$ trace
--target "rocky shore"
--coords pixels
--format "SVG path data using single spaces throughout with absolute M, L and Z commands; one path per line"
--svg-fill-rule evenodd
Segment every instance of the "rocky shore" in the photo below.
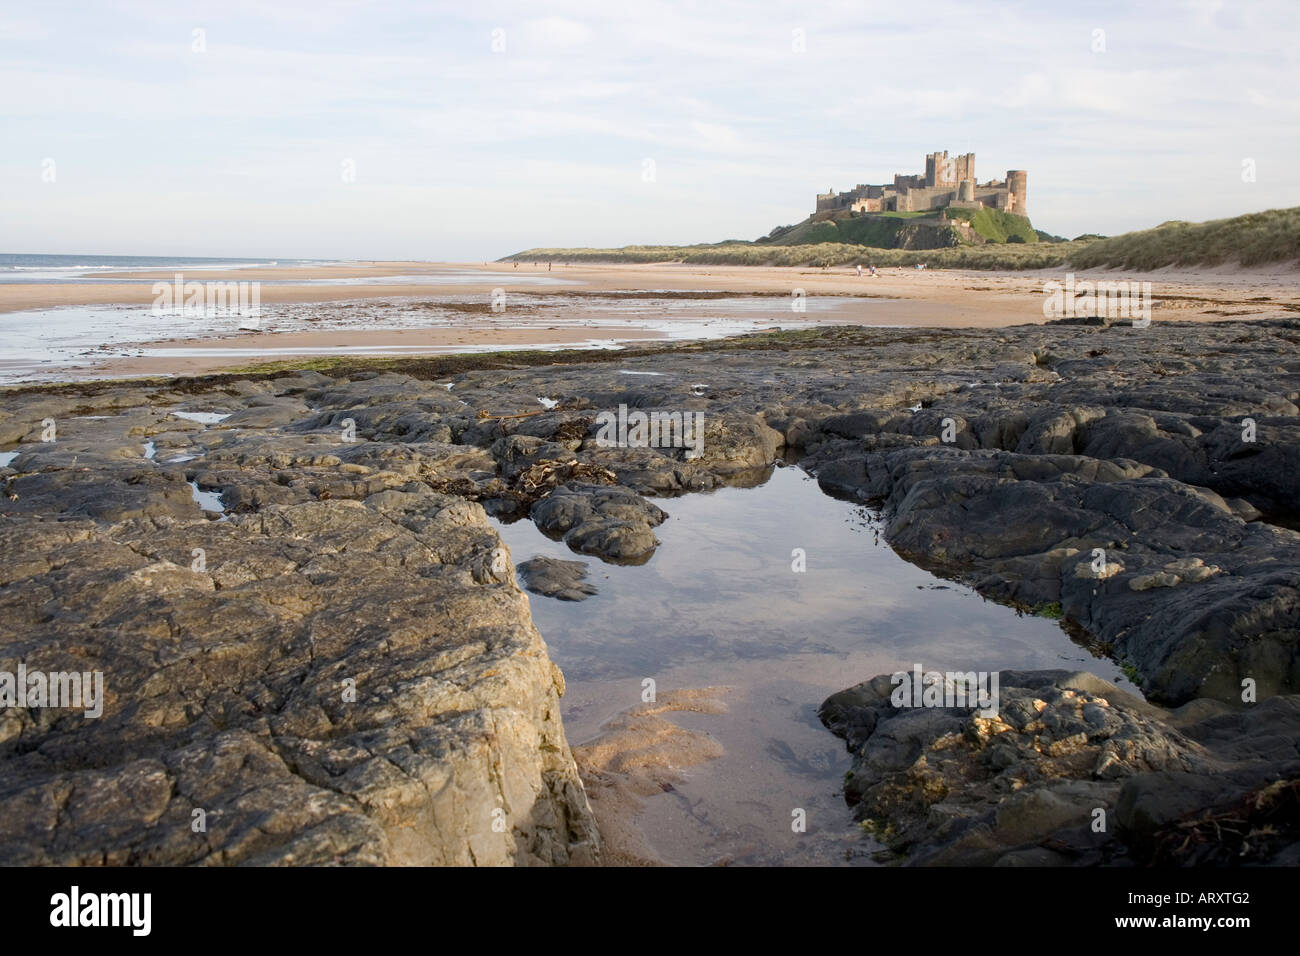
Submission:
M 558 717 L 564 680 L 549 659 L 489 515 L 530 520 L 576 553 L 631 565 L 649 560 L 674 495 L 760 481 L 780 455 L 816 474 L 824 490 L 881 507 L 888 541 L 904 556 L 998 600 L 1050 613 L 1131 672 L 1147 703 L 1087 675 L 1005 672 L 1000 716 L 892 707 L 880 677 L 830 698 L 821 714 L 856 757 L 846 794 L 897 860 L 945 863 L 1223 861 L 1190 834 L 1215 814 L 1295 837 L 1300 718 L 1300 515 L 1300 320 L 1150 326 L 1052 325 L 983 330 L 821 329 L 624 352 L 405 361 L 386 371 L 366 367 L 8 391 L 0 412 L 0 449 L 18 453 L 0 472 L 0 600 L 8 626 L 0 640 L 0 671 L 104 672 L 104 715 L 17 705 L 0 711 L 0 861 L 8 863 L 596 863 L 600 839 Z M 596 417 L 619 408 L 703 415 L 702 450 L 602 446 Z M 579 567 L 523 568 L 529 587 L 573 600 L 591 593 Z M 1282 860 L 1285 840 L 1250 834 L 1236 859 Z
M 886 846 L 875 858 L 915 865 L 1152 865 L 1300 864 L 1300 697 L 1276 696 L 1245 710 L 1204 699 L 1170 712 L 1143 702 L 1091 674 L 1060 671 L 1002 672 L 998 715 L 983 718 L 972 708 L 894 707 L 890 675 L 883 675 L 830 697 L 821 707 L 822 720 L 855 754 L 844 788 L 858 820 Z

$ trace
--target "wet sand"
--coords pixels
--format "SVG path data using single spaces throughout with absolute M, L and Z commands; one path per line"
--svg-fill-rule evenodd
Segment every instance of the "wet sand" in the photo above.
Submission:
M 603 863 L 610 866 L 666 866 L 637 825 L 637 818 L 644 812 L 647 799 L 663 793 L 673 793 L 684 780 L 684 769 L 722 756 L 723 748 L 710 734 L 682 727 L 662 715 L 669 713 L 721 714 L 728 709 L 723 701 L 727 688 L 711 687 L 670 691 L 620 714 L 603 725 L 600 736 L 572 748 L 587 794 L 601 830 Z
M 495 288 L 538 294 L 553 291 L 596 293 L 635 290 L 711 290 L 791 296 L 794 288 L 803 288 L 807 295 L 882 296 L 916 304 L 899 313 L 899 324 L 981 326 L 1041 321 L 1042 283 L 1065 274 L 1065 269 L 1006 271 L 882 269 L 877 277 L 858 277 L 852 268 L 691 266 L 669 263 L 643 264 L 556 264 L 551 271 L 528 264 L 490 263 L 415 263 L 398 262 L 314 267 L 273 267 L 191 272 L 189 281 L 262 281 L 262 302 L 321 302 L 399 297 L 489 294 Z M 1239 308 L 1254 311 L 1300 304 L 1300 287 L 1296 268 L 1163 270 L 1144 273 L 1117 270 L 1076 272 L 1079 278 L 1118 278 L 1152 282 L 1156 297 L 1190 299 L 1209 308 Z M 78 304 L 148 304 L 153 301 L 152 282 L 174 280 L 174 272 L 112 272 L 113 279 L 139 278 L 139 283 L 0 284 L 0 312 Z M 387 284 L 273 285 L 277 282 L 354 279 L 374 280 L 400 276 L 420 279 Z M 447 281 L 447 271 L 483 273 L 482 281 Z M 540 277 L 552 281 L 546 287 L 527 283 Z
M 263 306 L 319 303 L 331 308 L 348 303 L 408 308 L 417 303 L 457 303 L 465 310 L 452 327 L 395 330 L 358 327 L 316 331 L 250 332 L 137 342 L 154 354 L 97 356 L 93 370 L 70 365 L 66 376 L 107 375 L 200 374 L 248 365 L 259 353 L 275 359 L 341 354 L 425 354 L 482 349 L 547 347 L 664 338 L 667 334 L 690 336 L 703 323 L 737 319 L 735 296 L 768 296 L 763 314 L 773 321 L 928 327 L 995 327 L 1043 321 L 1043 283 L 1064 277 L 1061 269 L 1013 272 L 887 268 L 874 278 L 847 268 L 645 265 L 555 264 L 551 270 L 533 264 L 376 262 L 314 267 L 272 267 L 190 272 L 187 280 L 260 282 Z M 1300 312 L 1300 288 L 1294 268 L 1167 270 L 1151 273 L 1079 272 L 1076 277 L 1152 282 L 1153 319 L 1275 318 Z M 174 272 L 111 273 L 116 282 L 0 284 L 0 313 L 76 305 L 150 305 L 154 300 L 153 281 L 174 281 Z M 649 298 L 668 289 L 688 298 L 698 292 L 688 314 L 664 312 L 659 331 L 631 321 L 619 328 L 621 303 Z M 480 298 L 485 310 L 495 289 L 504 289 L 511 303 L 507 317 L 474 312 Z M 798 290 L 806 297 L 807 313 L 788 308 Z M 603 323 L 599 329 L 582 327 L 583 319 Z M 710 300 L 721 292 L 733 297 L 732 302 Z
M 97 373 L 127 376 L 178 375 L 200 375 L 224 368 L 238 368 L 262 362 L 349 354 L 414 355 L 487 349 L 582 345 L 596 337 L 590 328 L 501 328 L 469 325 L 458 328 L 329 331 L 313 332 L 247 332 L 219 338 L 166 340 L 148 345 L 152 354 L 111 359 L 96 368 Z M 647 330 L 630 328 L 618 330 L 611 342 L 664 338 L 662 334 Z M 202 349 L 206 354 L 186 354 L 191 349 Z M 216 350 L 238 354 L 210 354 Z

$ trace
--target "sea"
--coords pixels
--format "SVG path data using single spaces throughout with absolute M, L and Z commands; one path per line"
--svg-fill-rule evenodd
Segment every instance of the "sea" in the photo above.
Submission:
M 115 282 L 138 281 L 113 277 L 112 272 L 142 270 L 221 270 L 273 266 L 292 267 L 342 264 L 335 260 L 305 259 L 265 259 L 242 257 L 205 257 L 37 254 L 0 253 L 0 283 L 16 283 Z

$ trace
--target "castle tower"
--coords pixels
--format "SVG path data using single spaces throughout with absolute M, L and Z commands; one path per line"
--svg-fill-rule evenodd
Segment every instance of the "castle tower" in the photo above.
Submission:
M 972 202 L 975 198 L 974 189 L 975 191 L 975 181 L 971 178 L 963 178 L 960 183 L 958 193 L 958 197 L 959 201 Z
M 924 178 L 924 186 L 931 188 L 946 186 L 957 187 L 965 179 L 975 179 L 974 168 L 975 153 L 970 153 L 949 157 L 949 153 L 945 150 L 927 154 Z
M 1010 211 L 1019 215 L 1027 216 L 1027 172 L 1022 170 L 1007 170 L 1007 183 L 1012 202 L 1011 203 Z
M 974 181 L 976 180 L 974 169 L 975 154 L 972 152 L 957 157 L 954 164 L 955 170 L 955 180 L 958 184 L 967 179 Z
M 945 182 L 945 167 L 949 164 L 947 150 L 926 154 L 926 161 L 924 179 L 924 187 L 932 188 Z

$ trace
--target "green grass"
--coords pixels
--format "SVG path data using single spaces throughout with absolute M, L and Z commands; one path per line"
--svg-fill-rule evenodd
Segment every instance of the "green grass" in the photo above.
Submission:
M 1039 236 L 1027 217 L 996 209 L 980 209 L 948 208 L 947 213 L 950 218 L 961 219 L 970 223 L 977 233 L 992 242 L 1003 243 L 1014 241 L 1011 237 L 1020 237 L 1026 244 L 1039 242 Z
M 905 243 L 915 244 L 917 233 L 912 224 L 936 230 L 923 244 L 933 249 L 959 245 L 962 241 L 957 233 L 940 225 L 940 210 L 870 213 L 814 221 L 808 220 L 793 226 L 780 227 L 759 240 L 758 244 L 791 246 L 830 243 L 855 244 L 886 249 L 898 248 Z M 947 218 L 964 220 L 984 239 L 996 243 L 1017 242 L 1034 243 L 1039 241 L 1039 235 L 1027 218 L 1001 210 L 949 208 Z
M 874 213 L 870 216 L 839 220 L 840 242 L 887 249 L 897 248 L 902 237 L 916 237 L 919 229 L 929 230 L 930 235 L 925 236 L 928 246 L 931 242 L 940 247 L 954 246 L 960 243 L 957 233 L 950 226 L 939 227 L 937 216 L 898 215 L 877 217 Z
M 834 220 L 805 221 L 780 236 L 779 243 L 784 246 L 834 244 L 838 243 L 888 249 L 897 248 L 905 237 L 913 235 L 917 227 L 910 221 L 917 219 L 932 220 L 936 225 L 930 227 L 936 231 L 935 237 L 926 237 L 936 245 L 958 245 L 955 231 L 948 229 L 942 230 L 943 236 L 938 236 L 937 215 L 883 215 L 871 214 L 857 217 L 846 217 Z
M 779 244 L 785 246 L 816 244 L 841 241 L 840 234 L 837 224 L 830 220 L 824 220 L 813 222 L 805 221 L 792 227 L 779 236 Z

